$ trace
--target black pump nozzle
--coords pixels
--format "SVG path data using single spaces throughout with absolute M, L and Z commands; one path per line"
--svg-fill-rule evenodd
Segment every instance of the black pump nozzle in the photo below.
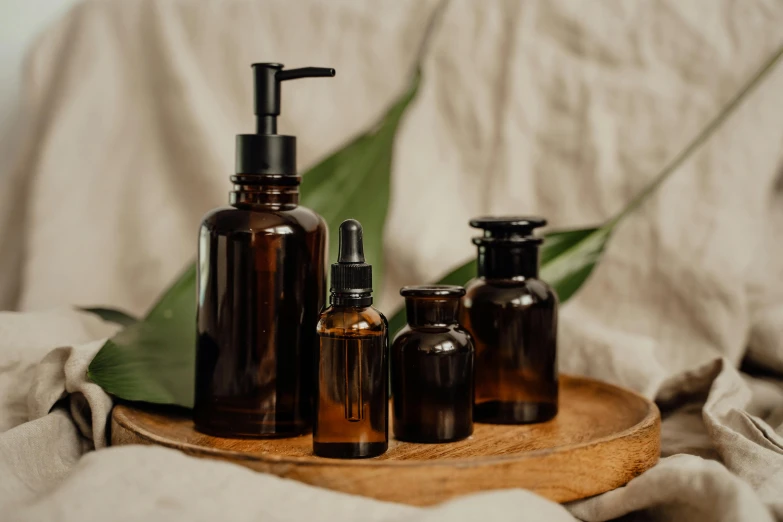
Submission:
M 335 77 L 335 70 L 330 68 L 310 67 L 285 70 L 283 64 L 273 63 L 257 63 L 252 65 L 254 76 L 254 112 L 256 116 L 256 134 L 237 135 L 236 174 L 285 175 L 296 175 L 296 148 L 295 137 L 277 135 L 277 118 L 280 114 L 281 81 L 310 77 Z
M 255 83 L 254 110 L 257 119 L 256 134 L 277 134 L 277 117 L 280 113 L 280 82 L 289 80 L 310 77 L 335 77 L 335 70 L 331 68 L 309 67 L 295 69 L 283 70 L 284 65 L 275 63 L 257 63 L 252 65 Z
M 363 248 L 363 232 L 361 224 L 357 220 L 349 219 L 341 224 L 339 230 L 339 243 L 338 262 L 332 265 L 331 276 L 331 283 L 332 301 L 335 305 L 338 300 L 341 304 L 358 305 L 365 306 L 371 304 L 372 300 L 371 294 L 372 290 L 372 265 L 366 264 Z

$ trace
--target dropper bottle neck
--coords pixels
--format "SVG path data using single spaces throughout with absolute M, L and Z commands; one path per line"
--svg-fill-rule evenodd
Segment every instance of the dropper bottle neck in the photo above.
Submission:
M 339 307 L 365 308 L 373 305 L 373 299 L 371 293 L 365 293 L 355 294 L 332 292 L 330 295 L 330 303 L 332 306 Z

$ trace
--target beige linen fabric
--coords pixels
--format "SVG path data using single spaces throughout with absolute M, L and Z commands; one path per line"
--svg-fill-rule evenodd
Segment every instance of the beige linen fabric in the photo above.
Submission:
M 29 420 L 0 435 L 0 505 L 9 520 L 101 520 L 110 515 L 113 520 L 167 520 L 173 517 L 208 521 L 223 513 L 239 520 L 265 518 L 280 520 L 474 520 L 480 516 L 493 520 L 558 521 L 611 519 L 622 515 L 643 513 L 652 520 L 739 520 L 758 521 L 782 519 L 783 456 L 779 433 L 749 411 L 772 411 L 783 406 L 783 392 L 778 388 L 757 394 L 751 401 L 751 387 L 735 369 L 719 359 L 681 378 L 678 414 L 669 414 L 663 424 L 663 453 L 670 456 L 623 488 L 563 507 L 521 489 L 477 494 L 425 510 L 336 493 L 257 473 L 227 463 L 197 460 L 166 449 L 135 446 L 105 449 L 106 425 L 112 402 L 84 378 L 86 365 L 103 341 L 99 340 L 72 348 L 60 348 L 49 353 L 22 384 L 16 371 L 0 371 L 0 388 L 28 392 Z M 52 324 L 51 334 L 75 332 L 74 337 L 107 334 L 114 328 L 86 314 L 59 312 L 0 315 L 4 331 L 1 353 L 10 353 L 36 336 L 32 329 L 41 324 Z M 6 403 L 0 421 L 7 424 L 25 398 Z M 21 367 L 30 367 L 35 358 L 34 349 L 13 361 Z M 690 454 L 715 451 L 726 465 Z M 96 446 L 100 450 L 82 456 Z
M 782 160 L 783 144 L 783 67 L 777 67 L 720 130 L 644 205 L 620 224 L 599 267 L 579 294 L 561 310 L 560 368 L 625 385 L 659 401 L 663 414 L 663 461 L 624 488 L 562 508 L 524 491 L 489 492 L 424 510 L 346 496 L 155 448 L 105 448 L 80 458 L 90 447 L 103 447 L 110 399 L 84 377 L 87 363 L 113 327 L 66 309 L 73 305 L 113 305 L 140 314 L 194 255 L 196 230 L 202 213 L 226 202 L 233 157 L 233 135 L 253 129 L 249 62 L 335 66 L 337 78 L 287 85 L 280 129 L 299 137 L 299 161 L 304 169 L 371 123 L 403 88 L 433 3 L 427 2 L 126 0 L 85 2 L 40 39 L 28 62 L 25 140 L 16 169 L 0 181 L 0 306 L 25 312 L 0 314 L 0 446 L 0 508 L 7 519 L 212 518 L 219 512 L 232 518 L 406 520 L 491 518 L 501 520 L 605 520 L 630 513 L 658 520 L 783 520 L 783 249 Z M 473 253 L 467 219 L 486 212 L 544 214 L 556 228 L 596 224 L 616 214 L 709 119 L 783 41 L 783 2 L 776 0 L 659 2 L 455 1 L 448 6 L 425 61 L 422 90 L 403 123 L 395 149 L 391 207 L 385 237 L 387 269 L 378 306 L 389 313 L 398 302 L 400 285 L 433 280 Z M 744 356 L 767 375 L 750 376 L 737 370 Z

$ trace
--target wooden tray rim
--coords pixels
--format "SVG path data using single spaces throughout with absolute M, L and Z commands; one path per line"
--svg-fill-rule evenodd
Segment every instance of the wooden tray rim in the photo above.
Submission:
M 250 453 L 227 449 L 218 449 L 185 442 L 173 443 L 137 426 L 130 426 L 121 415 L 112 414 L 113 420 L 127 430 L 135 432 L 139 437 L 157 445 L 171 448 L 189 450 L 205 455 L 221 458 L 230 457 L 237 460 L 258 461 L 301 466 L 358 467 L 404 467 L 408 468 L 438 466 L 457 467 L 471 467 L 536 458 L 555 452 L 568 451 L 592 447 L 625 438 L 638 432 L 648 430 L 656 425 L 660 416 L 656 404 L 638 393 L 627 388 L 589 377 L 566 375 L 571 379 L 585 381 L 633 396 L 647 405 L 647 412 L 641 421 L 622 431 L 600 438 L 580 443 L 541 449 L 506 455 L 482 456 L 431 459 L 425 460 L 405 460 L 347 459 L 325 459 L 313 460 L 313 456 L 297 457 L 279 455 L 272 453 Z

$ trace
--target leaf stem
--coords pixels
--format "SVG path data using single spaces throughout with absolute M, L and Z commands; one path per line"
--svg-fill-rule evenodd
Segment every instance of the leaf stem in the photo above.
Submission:
M 729 102 L 724 107 L 720 112 L 682 151 L 671 160 L 649 185 L 644 188 L 622 211 L 608 222 L 605 226 L 612 229 L 617 223 L 626 217 L 648 199 L 653 192 L 679 167 L 689 158 L 694 151 L 707 141 L 711 136 L 738 107 L 752 90 L 756 88 L 769 73 L 783 56 L 783 46 L 781 46 Z

